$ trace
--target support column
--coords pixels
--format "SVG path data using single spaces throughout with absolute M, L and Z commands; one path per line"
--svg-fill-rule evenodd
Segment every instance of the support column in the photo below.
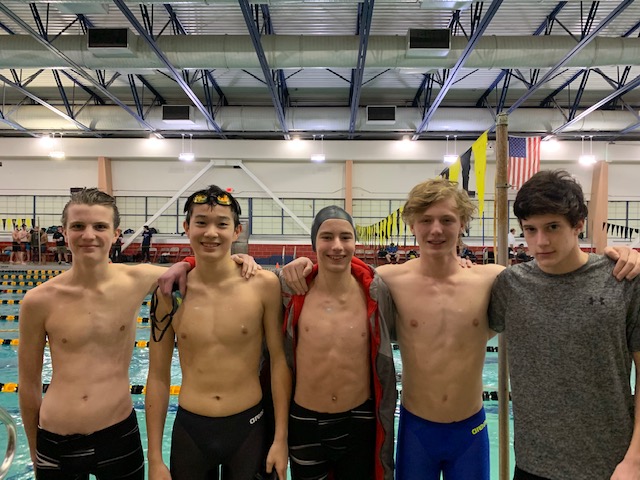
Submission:
M 353 215 L 353 161 L 348 159 L 345 163 L 345 210 L 351 215 Z
M 589 236 L 596 253 L 602 254 L 607 244 L 607 233 L 602 224 L 607 223 L 608 211 L 608 164 L 604 161 L 599 161 L 594 166 L 592 180 L 591 195 L 588 207 L 588 216 L 587 220 Z
M 110 195 L 113 195 L 112 176 L 111 166 L 111 162 L 110 158 L 102 157 L 98 157 L 98 189 Z

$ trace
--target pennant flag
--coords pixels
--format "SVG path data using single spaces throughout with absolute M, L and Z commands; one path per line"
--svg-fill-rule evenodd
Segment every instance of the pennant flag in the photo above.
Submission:
M 508 181 L 512 189 L 519 189 L 532 176 L 540 170 L 540 149 L 541 137 L 530 137 L 526 138 L 518 137 L 509 137 L 508 141 L 509 145 L 509 154 Z
M 485 131 L 474 143 L 471 150 L 473 151 L 474 161 L 474 169 L 476 177 L 476 187 L 478 202 L 478 216 L 482 217 L 484 206 L 485 179 L 486 171 L 486 159 L 487 155 L 486 152 L 488 140 L 488 131 Z
M 471 163 L 471 158 L 472 150 L 470 147 L 467 151 L 460 156 L 461 169 L 462 173 L 462 186 L 464 190 L 468 192 L 469 190 L 468 186 L 469 182 L 469 178 Z
M 458 156 L 458 158 L 454 163 L 449 166 L 449 180 L 452 182 L 458 182 L 458 177 L 459 179 L 461 168 L 460 159 Z

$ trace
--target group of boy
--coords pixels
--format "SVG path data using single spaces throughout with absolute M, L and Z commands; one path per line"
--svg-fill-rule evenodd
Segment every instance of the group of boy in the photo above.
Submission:
M 326 207 L 315 216 L 311 240 L 318 259 L 314 266 L 301 259 L 280 273 L 281 287 L 273 274 L 262 270 L 249 283 L 230 258 L 230 246 L 239 233 L 239 206 L 231 195 L 213 186 L 188 198 L 185 226 L 196 260 L 181 307 L 174 296 L 157 295 L 146 399 L 150 479 L 216 479 L 219 466 L 224 479 L 258 479 L 262 469 L 284 479 L 288 455 L 293 479 L 393 480 L 393 422 L 396 394 L 390 338 L 397 338 L 403 362 L 402 392 L 395 475 L 396 479 L 489 479 L 488 438 L 482 400 L 482 375 L 487 339 L 504 329 L 509 346 L 516 443 L 516 480 L 637 479 L 640 471 L 640 429 L 635 428 L 630 382 L 631 356 L 638 363 L 640 281 L 617 281 L 640 272 L 637 251 L 612 252 L 620 264 L 581 251 L 578 240 L 586 215 L 581 189 L 566 172 L 540 172 L 522 187 L 513 208 L 536 261 L 505 269 L 494 264 L 461 269 L 455 253 L 458 238 L 468 224 L 474 209 L 466 194 L 447 180 L 429 180 L 412 188 L 402 214 L 420 246 L 420 258 L 374 270 L 354 257 L 356 237 L 352 217 L 340 207 Z M 71 270 L 26 295 L 21 311 L 20 402 L 37 478 L 78 478 L 95 468 L 122 469 L 115 475 L 106 470 L 98 478 L 142 478 L 143 462 L 139 435 L 128 392 L 128 364 L 132 352 L 137 308 L 162 271 L 152 265 L 108 265 L 108 252 L 118 226 L 116 205 L 72 200 L 62 216 L 75 260 Z M 183 377 L 171 448 L 171 472 L 162 462 L 162 436 L 168 403 L 171 356 L 177 340 Z M 264 336 L 268 348 L 275 421 L 273 437 L 268 440 L 258 371 Z M 55 370 L 44 401 L 41 394 L 42 351 L 48 336 Z M 169 293 L 176 275 L 164 275 L 164 292 Z M 547 399 L 553 408 L 554 425 L 548 424 Z M 285 313 L 283 340 L 280 306 L 281 290 Z

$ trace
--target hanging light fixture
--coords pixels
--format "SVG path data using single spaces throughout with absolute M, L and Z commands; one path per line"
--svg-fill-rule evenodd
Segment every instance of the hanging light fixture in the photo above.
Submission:
M 454 152 L 453 154 L 449 154 L 449 135 L 446 135 L 446 153 L 443 158 L 444 163 L 451 164 L 455 163 L 457 161 L 458 157 L 457 152 L 456 154 L 457 148 L 457 135 L 454 136 Z
M 588 166 L 592 165 L 596 163 L 595 157 L 592 152 L 592 140 L 593 136 L 589 136 L 589 153 L 585 155 L 584 142 L 584 135 L 581 138 L 582 149 L 582 153 L 579 158 L 579 163 L 584 166 Z
M 192 150 L 192 134 L 189 134 L 189 149 L 185 151 L 185 134 L 182 134 L 182 145 L 181 152 L 178 157 L 180 161 L 191 162 L 195 160 L 195 156 Z
M 311 161 L 316 162 L 324 162 L 326 158 L 324 152 L 323 143 L 323 139 L 324 135 L 320 135 L 320 153 L 313 153 L 310 158 Z M 315 144 L 316 135 L 313 135 L 313 143 Z
M 62 133 L 60 133 L 59 141 L 57 140 L 55 132 L 51 135 L 52 142 L 51 146 L 51 150 L 49 153 L 49 157 L 53 159 L 65 159 L 65 153 L 62 147 Z

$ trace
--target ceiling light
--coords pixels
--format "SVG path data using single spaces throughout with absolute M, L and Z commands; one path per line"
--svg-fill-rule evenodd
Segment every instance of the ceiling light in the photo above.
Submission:
M 60 134 L 59 141 L 56 137 L 56 135 L 54 132 L 51 137 L 51 149 L 49 153 L 49 157 L 53 159 L 65 159 L 65 153 L 62 147 L 62 134 Z
M 581 140 L 582 148 L 582 153 L 579 158 L 579 164 L 586 166 L 590 166 L 596 163 L 595 157 L 592 152 L 592 140 L 593 136 L 590 136 L 589 145 L 589 153 L 585 155 L 584 148 L 584 137 L 583 135 Z
M 454 152 L 453 154 L 449 154 L 449 135 L 446 135 L 446 152 L 443 158 L 443 162 L 448 164 L 452 164 L 456 162 L 458 158 L 458 157 L 457 153 L 455 153 L 457 149 L 457 135 L 454 135 Z
M 320 135 L 320 152 L 318 153 L 313 153 L 310 158 L 311 161 L 321 163 L 319 162 L 324 162 L 326 159 L 324 152 L 323 143 L 323 139 L 324 135 Z M 313 135 L 313 144 L 315 144 L 315 141 L 316 135 Z
M 185 134 L 182 134 L 182 145 L 181 152 L 178 157 L 179 160 L 187 162 L 191 162 L 195 160 L 195 156 L 192 150 L 192 134 L 189 134 L 189 148 L 187 152 L 185 149 Z

